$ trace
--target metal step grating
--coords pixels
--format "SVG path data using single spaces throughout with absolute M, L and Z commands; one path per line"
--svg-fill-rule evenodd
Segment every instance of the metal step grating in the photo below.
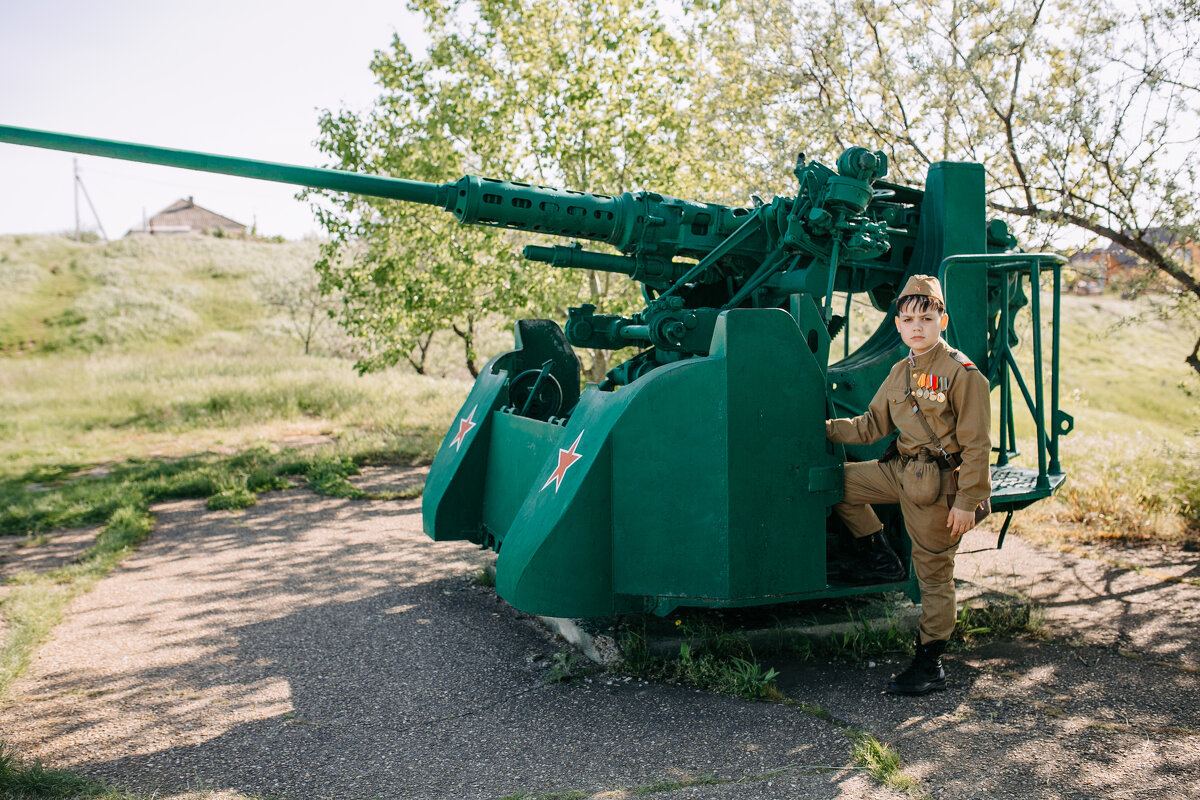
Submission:
M 991 467 L 992 501 L 994 509 L 1022 507 L 1038 499 L 1046 497 L 1054 493 L 1066 478 L 1064 473 L 1049 474 L 1047 478 L 1049 483 L 1048 487 L 1038 488 L 1038 470 L 1005 465 Z

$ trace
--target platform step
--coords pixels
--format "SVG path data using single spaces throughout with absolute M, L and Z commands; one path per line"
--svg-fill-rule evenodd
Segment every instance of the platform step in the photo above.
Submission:
M 1042 487 L 1038 486 L 1039 470 L 1005 465 L 1006 466 L 991 466 L 992 498 L 993 511 L 1015 510 L 1026 507 L 1037 500 L 1053 495 L 1066 479 L 1065 473 L 1051 473 L 1046 476 L 1046 482 Z

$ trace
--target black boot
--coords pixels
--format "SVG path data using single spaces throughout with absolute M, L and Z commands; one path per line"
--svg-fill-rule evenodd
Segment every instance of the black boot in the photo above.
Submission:
M 887 693 L 909 695 L 921 695 L 946 688 L 946 680 L 941 658 L 947 644 L 946 640 L 936 640 L 921 645 L 918 638 L 918 643 L 913 661 L 908 668 L 893 678 L 886 689 Z
M 853 563 L 840 565 L 837 577 L 845 582 L 856 585 L 901 581 L 906 575 L 904 566 L 888 542 L 884 532 L 880 531 L 853 541 L 857 554 Z

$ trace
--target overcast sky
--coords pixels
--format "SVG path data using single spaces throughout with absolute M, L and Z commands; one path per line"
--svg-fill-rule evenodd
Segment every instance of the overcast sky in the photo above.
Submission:
M 0 124 L 12 125 L 304 165 L 318 165 L 324 161 L 313 146 L 319 109 L 368 109 L 377 93 L 368 65 L 375 50 L 387 47 L 395 32 L 411 47 L 424 46 L 418 18 L 406 10 L 403 0 L 293 0 L 271 3 L 217 0 L 196 4 L 141 0 L 0 0 Z M 0 233 L 55 232 L 75 229 L 72 158 L 78 158 L 81 177 L 109 237 L 116 238 L 181 197 L 194 196 L 196 203 L 248 225 L 257 222 L 259 234 L 299 238 L 318 229 L 306 204 L 291 199 L 297 189 L 284 185 L 24 147 L 0 143 Z M 81 194 L 80 215 L 85 227 L 96 229 L 92 214 Z

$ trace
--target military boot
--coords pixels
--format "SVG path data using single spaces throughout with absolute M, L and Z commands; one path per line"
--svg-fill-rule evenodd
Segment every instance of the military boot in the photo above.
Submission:
M 856 555 L 852 562 L 839 564 L 837 577 L 845 582 L 856 585 L 892 582 L 902 580 L 906 575 L 906 571 L 901 561 L 888 542 L 884 532 L 880 531 L 868 536 L 854 540 Z
M 946 688 L 946 680 L 941 658 L 947 644 L 946 640 L 936 640 L 922 644 L 918 641 L 915 657 L 908 668 L 893 678 L 886 689 L 887 693 L 909 695 L 921 695 Z

